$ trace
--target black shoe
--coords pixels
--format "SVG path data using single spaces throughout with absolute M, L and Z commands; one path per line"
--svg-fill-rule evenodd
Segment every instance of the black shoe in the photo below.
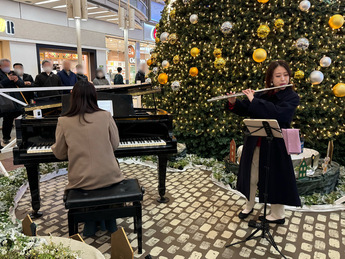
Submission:
M 240 212 L 238 216 L 240 219 L 245 219 L 253 212 L 253 208 L 249 213 L 246 213 Z
M 266 219 L 266 222 L 269 223 L 280 224 L 284 224 L 285 222 L 285 218 L 282 219 L 272 220 L 270 220 Z M 264 216 L 259 216 L 259 220 L 262 221 L 264 220 Z
M 3 139 L 3 143 L 6 145 L 10 143 L 10 139 Z
M 42 212 L 36 211 L 32 211 L 32 213 L 30 213 L 30 218 L 32 219 L 36 219 L 40 218 L 43 214 Z

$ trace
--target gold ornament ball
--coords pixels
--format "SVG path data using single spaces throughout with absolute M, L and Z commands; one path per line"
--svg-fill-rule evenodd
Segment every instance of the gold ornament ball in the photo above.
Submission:
M 329 19 L 329 24 L 332 29 L 338 29 L 342 27 L 344 23 L 344 17 L 342 15 L 338 14 L 334 15 Z
M 175 55 L 173 58 L 173 62 L 174 64 L 178 64 L 180 60 L 180 59 L 179 55 Z
M 213 50 L 213 55 L 217 58 L 221 57 L 222 55 L 222 50 L 219 48 L 215 48 L 214 52 Z
M 147 65 L 150 66 L 152 65 L 152 60 L 150 59 L 147 60 Z
M 191 67 L 189 71 L 189 74 L 193 77 L 194 77 L 198 75 L 198 68 L 196 67 Z
M 200 51 L 197 47 L 193 47 L 195 48 L 192 48 L 190 52 L 193 57 L 197 57 L 200 53 Z
M 225 67 L 226 63 L 225 59 L 221 57 L 217 58 L 216 59 L 214 62 L 214 65 L 216 69 L 223 69 Z
M 170 12 L 170 17 L 173 21 L 175 19 L 176 15 L 176 10 L 174 9 L 173 8 Z
M 258 29 L 257 28 L 257 33 L 260 38 L 266 38 L 270 32 L 270 28 L 266 25 L 260 25 Z
M 337 97 L 345 97 L 345 84 L 343 83 L 339 83 L 335 85 L 332 90 L 333 90 L 334 95 Z
M 155 26 L 155 27 L 158 31 L 160 25 L 159 24 L 158 22 Z
M 173 33 L 169 35 L 168 40 L 170 44 L 175 44 L 177 41 L 177 34 L 175 33 Z
M 299 70 L 294 73 L 294 77 L 295 79 L 299 79 L 299 80 L 304 78 L 305 75 L 303 71 Z
M 266 3 L 270 0 L 258 0 L 259 3 Z
M 275 20 L 275 27 L 278 29 L 282 29 L 285 23 L 284 24 L 284 20 L 280 19 L 276 19 L 278 20 Z
M 156 37 L 155 40 L 156 43 L 159 43 L 160 41 L 159 37 Z
M 162 73 L 160 74 L 159 74 L 158 78 L 158 82 L 161 84 L 166 84 L 168 81 L 168 75 L 166 73 Z
M 267 53 L 265 49 L 261 48 L 257 49 L 253 52 L 253 57 L 254 61 L 258 62 L 259 63 L 264 62 L 267 57 Z

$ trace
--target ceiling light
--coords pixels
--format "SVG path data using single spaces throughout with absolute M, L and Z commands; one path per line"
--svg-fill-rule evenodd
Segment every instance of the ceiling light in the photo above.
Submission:
M 87 13 L 90 15 L 97 14 L 110 12 L 108 11 L 96 11 L 98 12 Z
M 68 6 L 66 5 L 61 5 L 53 7 L 55 9 L 62 8 L 66 8 Z
M 44 1 L 43 1 L 35 3 L 37 5 L 45 4 L 55 2 L 61 1 L 59 0 L 46 0 Z
M 98 8 L 99 7 L 93 6 L 91 7 L 86 8 L 89 10 L 90 10 Z
M 93 18 L 102 18 L 111 17 L 115 17 L 118 15 L 105 15 L 101 16 L 97 16 Z

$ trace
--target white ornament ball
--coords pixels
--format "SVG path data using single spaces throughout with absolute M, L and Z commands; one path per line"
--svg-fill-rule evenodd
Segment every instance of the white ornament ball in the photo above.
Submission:
M 189 2 L 189 0 L 183 0 L 183 1 L 184 4 L 188 4 Z
M 145 81 L 145 83 L 151 83 L 152 82 L 151 78 L 147 78 Z
M 164 43 L 168 42 L 169 33 L 167 32 L 163 32 L 160 36 L 160 40 L 163 44 Z
M 178 81 L 173 81 L 171 85 L 172 90 L 174 91 L 178 91 L 180 87 L 180 82 Z
M 305 12 L 309 10 L 311 6 L 311 5 L 310 1 L 306 0 L 304 0 L 300 2 L 299 7 L 300 10 Z
M 159 70 L 158 67 L 154 67 L 152 71 L 153 71 L 154 74 L 157 74 Z
M 320 62 L 320 66 L 323 67 L 329 67 L 331 65 L 332 61 L 330 57 L 324 56 L 325 57 L 321 58 Z
M 309 47 L 309 43 L 308 39 L 304 38 L 299 38 L 296 42 L 296 47 L 301 50 L 305 50 Z
M 192 24 L 196 24 L 198 21 L 198 15 L 196 14 L 192 14 L 190 17 L 190 21 Z
M 225 22 L 221 25 L 221 30 L 224 34 L 228 34 L 230 33 L 233 26 L 233 24 L 231 22 L 227 21 Z
M 162 67 L 164 68 L 168 68 L 170 64 L 169 63 L 167 60 L 164 60 L 162 63 Z
M 324 74 L 320 71 L 314 70 L 316 71 L 311 72 L 310 76 L 310 80 L 313 85 L 317 85 L 321 83 L 322 82 L 324 78 Z

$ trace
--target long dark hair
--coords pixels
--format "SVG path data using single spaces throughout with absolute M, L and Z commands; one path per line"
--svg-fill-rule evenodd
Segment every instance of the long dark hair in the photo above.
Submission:
M 289 75 L 289 80 L 288 84 L 290 84 L 291 80 L 292 74 L 291 70 L 287 62 L 283 60 L 279 60 L 271 62 L 266 72 L 265 81 L 265 88 L 269 88 L 273 86 L 271 85 L 274 71 L 278 66 L 284 67 L 288 73 Z M 292 85 L 292 89 L 294 90 L 294 88 Z
M 77 82 L 74 86 L 71 94 L 70 103 L 70 108 L 63 116 L 71 117 L 74 116 L 79 115 L 85 122 L 89 123 L 85 118 L 85 113 L 92 113 L 103 110 L 99 108 L 97 102 L 97 95 L 96 90 L 93 84 L 85 80 L 82 80 Z

